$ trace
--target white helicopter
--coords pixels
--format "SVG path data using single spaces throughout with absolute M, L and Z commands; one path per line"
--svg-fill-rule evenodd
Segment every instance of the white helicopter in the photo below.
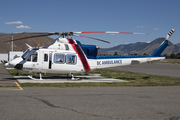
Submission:
M 96 31 L 73 32 L 66 32 L 44 33 L 36 33 L 39 35 L 34 35 L 35 33 L 32 33 L 34 36 L 27 37 L 18 39 L 14 39 L 13 41 L 29 38 L 47 36 L 54 35 L 58 35 L 63 37 L 59 38 L 55 39 L 53 43 L 51 45 L 43 47 L 35 48 L 31 47 L 30 45 L 26 44 L 29 48 L 26 50 L 22 56 L 14 59 L 5 64 L 6 67 L 16 68 L 17 69 L 25 71 L 39 73 L 40 75 L 40 80 L 42 80 L 41 72 L 42 73 L 47 74 L 45 73 L 65 74 L 69 74 L 71 75 L 71 79 L 74 79 L 73 74 L 74 73 L 81 73 L 90 71 L 95 69 L 111 67 L 130 65 L 133 63 L 142 63 L 150 61 L 157 60 L 165 59 L 165 57 L 161 56 L 161 54 L 168 45 L 168 38 L 174 33 L 175 29 L 172 29 L 168 34 L 166 38 L 160 46 L 155 52 L 150 55 L 134 55 L 116 56 L 97 56 L 97 54 L 99 47 L 96 45 L 86 45 L 82 44 L 78 41 L 73 39 L 65 38 L 64 37 L 72 36 L 76 36 L 89 38 L 109 43 L 108 41 L 80 35 L 76 35 L 78 34 L 87 33 L 107 33 L 138 34 L 145 34 L 143 33 L 121 32 Z M 14 33 L 17 34 L 24 34 L 22 33 Z M 9 40 L 8 42 L 12 41 L 12 40 Z M 29 78 L 33 79 L 32 77 Z

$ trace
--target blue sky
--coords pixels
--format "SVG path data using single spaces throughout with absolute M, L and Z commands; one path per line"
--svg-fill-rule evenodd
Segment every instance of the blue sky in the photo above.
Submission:
M 81 34 L 83 35 L 103 39 L 111 42 L 110 44 L 104 43 L 86 38 L 74 37 L 73 38 L 80 41 L 85 44 L 96 44 L 103 48 L 115 46 L 121 44 L 152 41 L 159 37 L 166 37 L 167 33 L 173 28 L 176 30 L 169 40 L 174 44 L 180 43 L 180 33 L 179 35 L 180 27 L 180 0 L 0 0 L 0 33 L 28 32 L 57 32 L 80 31 L 109 31 L 130 32 L 134 32 L 147 33 L 150 35 L 140 35 L 118 34 Z M 54 38 L 56 36 L 51 36 Z

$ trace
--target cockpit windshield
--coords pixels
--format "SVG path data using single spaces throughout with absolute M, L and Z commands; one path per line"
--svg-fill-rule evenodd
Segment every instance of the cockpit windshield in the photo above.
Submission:
M 28 56 L 28 55 L 30 52 L 29 48 L 28 50 L 26 50 L 22 56 L 23 59 L 25 60 Z

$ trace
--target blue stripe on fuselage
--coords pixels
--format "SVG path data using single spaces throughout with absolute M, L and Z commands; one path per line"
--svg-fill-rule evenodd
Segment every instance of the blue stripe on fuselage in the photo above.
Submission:
M 112 56 L 98 56 L 95 58 L 100 59 L 117 59 L 115 58 L 120 59 L 136 58 L 150 58 L 154 57 L 154 56 L 148 55 L 122 55 L 124 56 L 119 55 L 116 55 Z M 156 56 L 157 57 L 164 57 L 162 56 Z

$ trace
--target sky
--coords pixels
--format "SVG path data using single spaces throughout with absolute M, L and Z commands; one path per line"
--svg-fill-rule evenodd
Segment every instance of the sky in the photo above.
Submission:
M 127 32 L 148 33 L 148 35 L 122 34 L 80 34 L 82 35 L 101 39 L 106 40 L 110 42 L 110 44 L 105 43 L 101 42 L 91 39 L 79 37 L 71 37 L 77 40 L 84 44 L 91 44 L 98 45 L 102 48 L 107 48 L 119 45 L 120 44 L 124 44 L 140 42 L 150 42 L 157 38 L 162 37 L 166 37 L 167 33 L 173 28 L 176 30 L 169 40 L 174 44 L 180 43 L 180 0 L 0 0 L 0 33 L 6 33 L 29 32 L 64 32 L 91 31 L 106 31 Z M 55 38 L 59 36 L 49 36 Z

